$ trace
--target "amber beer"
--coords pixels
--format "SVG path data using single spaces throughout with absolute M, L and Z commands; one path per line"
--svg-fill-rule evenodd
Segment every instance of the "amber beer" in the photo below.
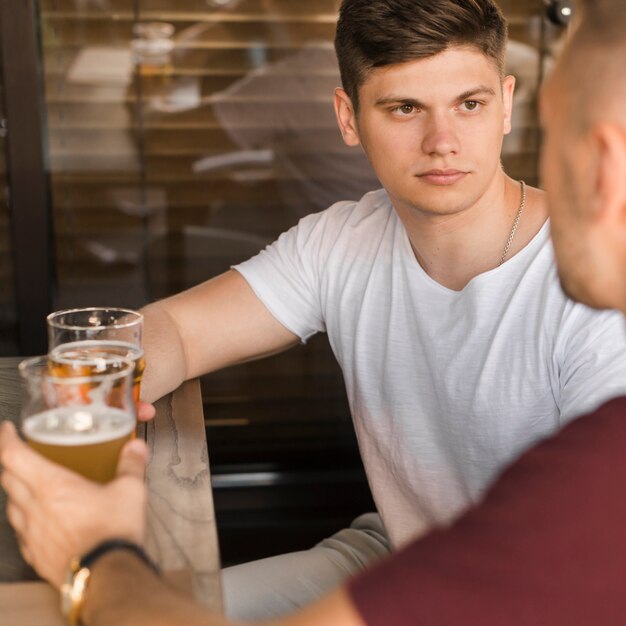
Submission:
M 145 366 L 143 351 L 139 346 L 127 342 L 112 340 L 86 340 L 60 344 L 49 353 L 49 364 L 50 372 L 53 376 L 60 377 L 90 376 L 112 373 L 125 366 L 122 359 L 118 360 L 114 357 L 120 357 L 132 360 L 134 364 L 133 381 L 133 398 L 136 404 L 139 400 L 140 385 Z
M 114 479 L 121 449 L 134 433 L 135 421 L 134 415 L 127 411 L 102 405 L 57 407 L 28 417 L 22 423 L 22 431 L 30 446 L 50 460 L 79 473 L 91 480 L 104 483 Z

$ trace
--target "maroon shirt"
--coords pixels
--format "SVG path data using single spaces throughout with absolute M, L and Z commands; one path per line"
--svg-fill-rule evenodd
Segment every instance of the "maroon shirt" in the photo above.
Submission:
M 605 626 L 626 625 L 626 396 L 605 404 L 596 412 L 571 423 L 557 435 L 537 445 L 511 466 L 488 492 L 482 504 L 472 509 L 448 529 L 438 530 L 413 543 L 349 584 L 349 595 L 368 626 Z

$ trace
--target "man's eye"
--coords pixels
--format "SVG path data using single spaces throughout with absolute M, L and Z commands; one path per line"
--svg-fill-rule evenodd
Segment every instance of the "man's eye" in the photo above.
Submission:
M 480 104 L 478 101 L 468 100 L 463 103 L 464 106 L 466 110 L 470 111 L 474 111 L 478 109 Z
M 416 111 L 414 105 L 408 104 L 403 104 L 394 108 L 393 111 L 394 112 L 401 115 L 408 115 Z

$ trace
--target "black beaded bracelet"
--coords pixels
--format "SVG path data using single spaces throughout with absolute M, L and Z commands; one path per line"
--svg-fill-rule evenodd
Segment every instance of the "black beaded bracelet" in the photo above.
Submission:
M 122 539 L 111 539 L 102 542 L 80 558 L 80 568 L 90 568 L 101 557 L 107 553 L 114 550 L 124 550 L 132 552 L 158 575 L 160 575 L 159 567 L 151 560 L 142 547 L 133 542 Z

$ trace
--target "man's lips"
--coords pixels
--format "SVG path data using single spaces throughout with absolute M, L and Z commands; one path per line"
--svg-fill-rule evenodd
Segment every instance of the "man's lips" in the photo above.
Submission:
M 435 185 L 450 185 L 457 182 L 466 176 L 467 172 L 449 169 L 451 170 L 430 170 L 417 175 L 419 178 Z

